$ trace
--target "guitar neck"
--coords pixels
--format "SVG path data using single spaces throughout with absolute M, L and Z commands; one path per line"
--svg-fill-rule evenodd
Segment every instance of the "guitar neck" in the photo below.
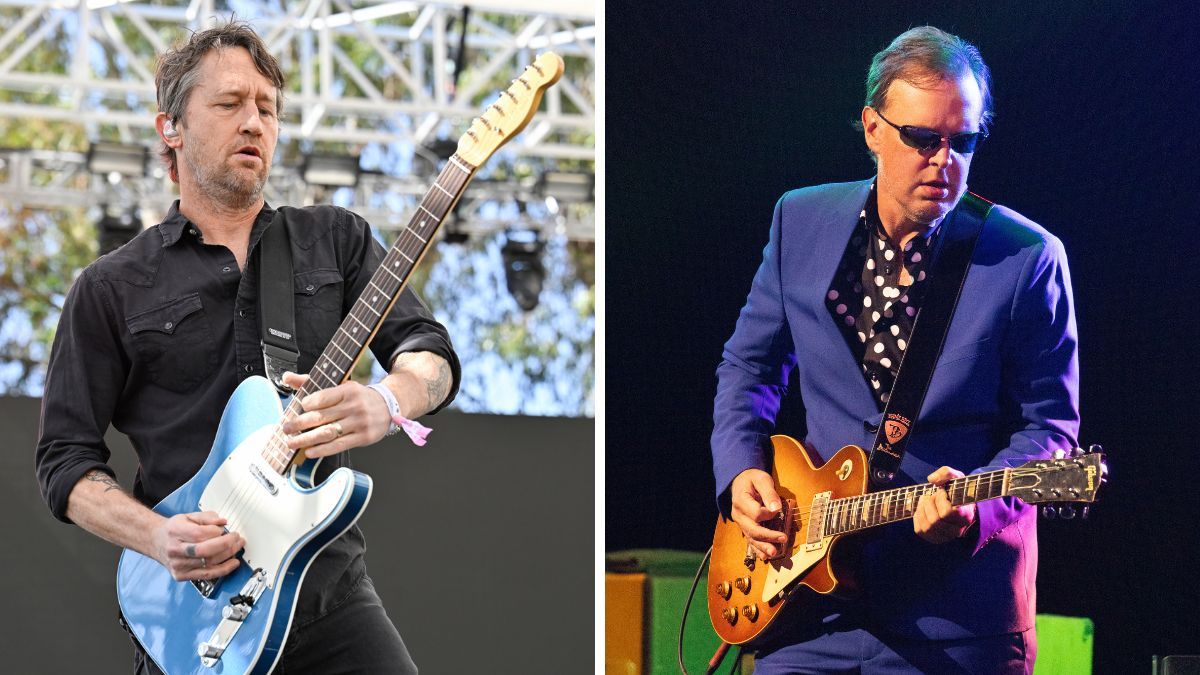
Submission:
M 936 491 L 939 486 L 927 483 L 832 500 L 828 503 L 825 518 L 825 535 L 831 535 L 851 533 L 872 527 L 912 518 L 922 495 Z M 960 506 L 1007 496 L 1011 469 L 1002 469 L 951 480 L 942 486 L 946 491 L 952 505 Z
M 461 196 L 477 168 L 455 154 L 447 162 L 434 183 L 422 198 L 414 214 L 394 243 L 309 373 L 309 380 L 292 398 L 283 414 L 285 420 L 303 412 L 298 401 L 310 394 L 345 382 L 405 286 L 411 273 L 426 253 L 440 225 Z M 281 434 L 276 434 L 277 440 L 264 449 L 264 457 L 282 474 L 294 459 L 295 451 L 288 449 Z

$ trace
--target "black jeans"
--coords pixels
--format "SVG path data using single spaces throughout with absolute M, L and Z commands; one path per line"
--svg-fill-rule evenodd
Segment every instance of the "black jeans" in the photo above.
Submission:
M 348 595 L 325 614 L 306 623 L 293 625 L 284 647 L 282 657 L 272 672 L 278 675 L 296 675 L 310 673 L 326 675 L 376 673 L 415 675 L 417 670 L 398 632 L 387 615 L 369 577 L 364 573 Z M 134 668 L 135 675 L 163 675 L 135 641 Z

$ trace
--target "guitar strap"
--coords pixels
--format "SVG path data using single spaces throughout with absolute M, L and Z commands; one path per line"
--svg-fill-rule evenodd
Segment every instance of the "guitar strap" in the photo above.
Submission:
M 920 411 L 968 272 L 971 259 L 984 223 L 993 206 L 991 202 L 968 191 L 953 212 L 934 260 L 929 288 L 914 323 L 908 346 L 899 365 L 897 375 L 870 453 L 869 474 L 871 487 L 876 490 L 886 487 L 895 477 Z
M 297 372 L 297 364 L 300 353 L 295 336 L 294 296 L 292 259 L 283 206 L 275 211 L 275 213 L 264 233 L 259 248 L 260 254 L 258 307 L 260 320 L 260 330 L 265 372 L 268 378 L 282 395 L 290 395 L 294 391 L 282 382 L 282 376 L 285 371 Z

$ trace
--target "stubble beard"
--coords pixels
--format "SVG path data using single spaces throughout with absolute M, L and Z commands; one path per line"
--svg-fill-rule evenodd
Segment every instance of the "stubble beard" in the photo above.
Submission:
M 240 173 L 219 165 L 211 166 L 200 160 L 185 147 L 181 154 L 191 173 L 199 190 L 209 199 L 232 209 L 245 209 L 255 204 L 262 196 L 269 170 L 269 166 L 264 158 L 264 171 L 251 179 L 243 178 Z

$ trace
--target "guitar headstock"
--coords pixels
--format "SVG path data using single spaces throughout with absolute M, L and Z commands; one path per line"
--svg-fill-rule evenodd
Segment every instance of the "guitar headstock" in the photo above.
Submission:
M 1011 471 L 1008 494 L 1015 496 L 1030 504 L 1051 502 L 1074 503 L 1089 503 L 1095 501 L 1098 490 L 1107 479 L 1107 468 L 1104 455 L 1095 445 L 1092 452 L 1086 452 L 1078 448 L 1069 456 L 1059 454 L 1053 459 L 1030 461 Z
M 538 56 L 497 100 L 489 106 L 481 116 L 472 121 L 472 125 L 459 141 L 456 154 L 465 161 L 475 167 L 482 165 L 497 149 L 520 132 L 532 118 L 538 107 L 545 89 L 557 82 L 564 70 L 563 60 L 554 52 L 545 52 Z

